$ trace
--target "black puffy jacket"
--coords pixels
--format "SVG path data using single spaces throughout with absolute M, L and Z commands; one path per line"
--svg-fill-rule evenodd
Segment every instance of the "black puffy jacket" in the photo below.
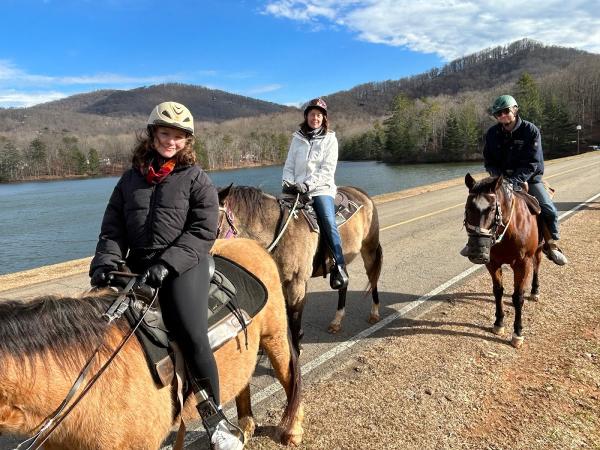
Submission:
M 487 131 L 483 153 L 485 167 L 490 175 L 495 176 L 503 175 L 506 179 L 522 182 L 536 183 L 541 181 L 544 170 L 544 162 L 540 131 L 534 124 L 518 117 L 515 128 L 510 132 L 505 131 L 500 124 L 494 125 Z
M 218 222 L 218 197 L 216 189 L 207 175 L 197 166 L 176 167 L 161 183 L 150 185 L 138 169 L 132 168 L 124 173 L 114 189 L 105 212 L 95 255 L 90 266 L 90 275 L 101 266 L 116 268 L 118 260 L 126 258 L 128 252 L 158 255 L 152 260 L 162 262 L 179 275 L 197 264 L 200 258 L 206 255 L 211 248 L 215 239 Z

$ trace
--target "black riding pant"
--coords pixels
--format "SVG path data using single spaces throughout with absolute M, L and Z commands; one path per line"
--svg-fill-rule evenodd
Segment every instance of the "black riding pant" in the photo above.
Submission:
M 165 325 L 171 333 L 181 349 L 189 370 L 194 378 L 193 383 L 206 390 L 213 398 L 216 404 L 220 404 L 218 369 L 208 339 L 208 295 L 209 283 L 208 260 L 206 256 L 200 263 L 178 276 L 168 276 L 159 292 L 159 301 Z

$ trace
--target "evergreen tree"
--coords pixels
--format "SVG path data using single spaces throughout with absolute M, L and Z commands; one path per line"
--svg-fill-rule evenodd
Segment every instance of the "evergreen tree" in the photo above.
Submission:
M 416 141 L 411 132 L 412 120 L 415 114 L 414 101 L 410 99 L 404 94 L 400 94 L 394 99 L 392 116 L 385 120 L 384 124 L 386 137 L 384 154 L 383 157 L 384 161 L 390 161 L 397 162 L 414 160 L 415 154 L 415 147 Z
M 29 165 L 29 169 L 30 175 L 34 176 L 38 176 L 43 173 L 43 169 L 46 163 L 47 159 L 47 148 L 45 143 L 38 137 L 37 137 L 32 140 L 26 152 L 26 157 Z
M 542 144 L 545 155 L 557 157 L 564 156 L 575 153 L 577 147 L 572 143 L 577 137 L 576 126 L 569 118 L 566 106 L 559 101 L 555 95 L 552 95 L 545 107 L 545 120 L 543 125 Z
M 447 161 L 456 161 L 460 160 L 460 156 L 462 155 L 463 147 L 461 132 L 457 118 L 454 112 L 451 112 L 446 122 L 446 130 L 445 137 L 443 141 L 443 151 L 442 160 Z
M 99 156 L 97 151 L 95 148 L 91 148 L 88 152 L 88 168 L 90 175 L 97 175 L 99 174 L 100 162 Z
M 531 75 L 526 72 L 524 72 L 517 82 L 516 87 L 515 98 L 519 106 L 519 113 L 522 118 L 536 124 L 538 127 L 541 126 L 544 120 L 543 113 L 543 105 L 537 84 Z
M 11 142 L 3 139 L 4 143 L 3 151 L 0 154 L 0 182 L 4 182 L 18 180 L 20 176 L 19 173 L 23 165 L 23 161 L 21 160 L 21 156 L 15 145 Z

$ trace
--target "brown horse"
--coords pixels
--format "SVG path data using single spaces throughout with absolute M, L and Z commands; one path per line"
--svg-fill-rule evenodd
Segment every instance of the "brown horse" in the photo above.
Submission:
M 465 206 L 465 226 L 469 235 L 469 258 L 473 263 L 485 264 L 492 278 L 496 309 L 493 333 L 504 334 L 504 313 L 502 303 L 503 289 L 502 274 L 502 264 L 510 265 L 514 273 L 514 291 L 512 297 L 512 302 L 515 309 L 514 332 L 510 343 L 517 349 L 523 344 L 522 327 L 522 313 L 525 285 L 532 273 L 531 299 L 537 301 L 539 297 L 539 284 L 538 275 L 541 258 L 541 237 L 538 227 L 537 216 L 531 212 L 523 194 L 515 193 L 508 183 L 504 182 L 502 177 L 489 177 L 477 182 L 468 173 L 465 178 L 465 183 L 470 191 Z
M 288 309 L 288 318 L 295 347 L 299 349 L 302 335 L 301 320 L 304 306 L 307 283 L 309 278 L 323 275 L 323 264 L 314 260 L 318 249 L 319 235 L 311 230 L 306 220 L 300 215 L 292 220 L 274 249 L 272 254 L 279 267 Z M 219 237 L 233 235 L 255 239 L 265 247 L 269 246 L 276 239 L 278 224 L 283 219 L 277 198 L 264 192 L 257 188 L 246 186 L 230 186 L 219 191 L 219 199 L 221 210 Z M 338 187 L 352 200 L 363 207 L 339 228 L 345 260 L 348 265 L 359 253 L 362 257 L 372 296 L 372 304 L 369 319 L 370 324 L 379 321 L 380 317 L 377 285 L 382 267 L 382 250 L 379 239 L 379 224 L 376 206 L 371 198 L 363 191 L 354 187 Z M 340 289 L 337 310 L 334 318 L 327 329 L 334 334 L 341 329 L 341 323 L 344 316 L 347 289 Z M 332 264 L 331 257 L 327 256 L 325 267 L 327 272 Z
M 40 424 L 63 400 L 86 360 L 100 343 L 104 343 L 97 366 L 103 362 L 130 329 L 124 318 L 109 325 L 100 317 L 115 298 L 105 292 L 92 295 L 85 295 L 80 298 L 41 297 L 27 302 L 0 302 L 0 432 L 21 435 L 32 435 Z M 91 450 L 157 450 L 177 420 L 172 389 L 168 387 L 159 389 L 152 378 L 139 342 L 132 338 L 88 393 L 50 436 L 44 448 L 48 450 L 68 449 Z M 249 381 L 255 369 L 259 345 L 265 350 L 287 395 L 288 402 L 282 422 L 284 443 L 299 444 L 302 436 L 303 409 L 299 397 L 300 372 L 289 336 L 282 290 L 276 265 L 264 249 L 251 240 L 217 241 L 213 249 L 215 253 L 230 259 L 249 270 L 263 282 L 269 294 L 267 304 L 256 316 L 248 327 L 248 349 L 243 334 L 228 342 L 215 353 L 220 376 L 221 398 L 225 401 L 236 399 L 239 423 L 247 437 L 252 436 L 255 426 L 250 405 Z M 184 417 L 197 418 L 192 395 L 184 408 Z

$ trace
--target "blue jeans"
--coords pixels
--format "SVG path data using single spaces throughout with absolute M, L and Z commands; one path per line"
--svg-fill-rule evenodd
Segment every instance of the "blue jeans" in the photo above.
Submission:
M 538 183 L 529 183 L 529 194 L 535 197 L 539 201 L 541 209 L 541 215 L 545 224 L 547 225 L 553 240 L 558 240 L 560 236 L 558 221 L 558 212 L 542 182 Z
M 326 195 L 312 197 L 313 201 L 313 207 L 316 213 L 320 228 L 321 235 L 325 240 L 325 242 L 330 249 L 337 265 L 345 265 L 340 236 L 337 227 L 335 219 L 335 206 L 333 197 Z

